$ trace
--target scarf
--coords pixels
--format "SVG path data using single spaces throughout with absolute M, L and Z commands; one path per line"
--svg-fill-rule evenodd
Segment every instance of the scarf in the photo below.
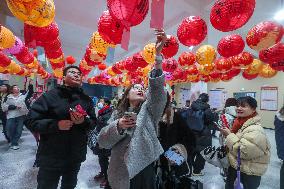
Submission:
M 231 132 L 236 134 L 241 127 L 242 127 L 245 122 L 251 118 L 255 117 L 257 114 L 256 112 L 251 115 L 247 117 L 238 117 L 234 120 L 233 125 L 231 129 Z

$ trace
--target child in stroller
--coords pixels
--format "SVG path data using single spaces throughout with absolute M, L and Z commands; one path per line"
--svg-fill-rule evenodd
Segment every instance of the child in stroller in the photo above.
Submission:
M 157 189 L 202 189 L 203 187 L 201 182 L 197 180 L 195 181 L 191 179 L 191 171 L 189 166 L 187 162 L 187 157 L 188 157 L 186 149 L 184 145 L 180 144 L 175 144 L 174 146 L 170 147 L 168 151 L 163 154 L 157 164 L 157 170 L 156 179 Z

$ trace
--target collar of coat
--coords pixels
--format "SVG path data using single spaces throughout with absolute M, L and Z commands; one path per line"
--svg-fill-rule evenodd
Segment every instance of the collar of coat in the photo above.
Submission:
M 242 131 L 248 127 L 252 125 L 260 125 L 261 123 L 261 117 L 258 115 L 254 117 L 247 120 L 243 125 L 240 130 Z
M 61 85 L 57 87 L 59 89 L 63 92 L 68 92 L 66 93 L 72 92 L 72 93 L 76 92 L 79 93 L 83 93 L 83 89 L 80 87 L 73 87 L 62 85 Z

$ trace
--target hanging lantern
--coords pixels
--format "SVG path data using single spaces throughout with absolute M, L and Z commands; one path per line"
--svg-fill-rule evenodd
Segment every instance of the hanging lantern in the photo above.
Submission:
M 252 55 L 250 53 L 246 52 L 243 52 L 239 54 L 239 55 L 231 57 L 229 60 L 233 62 L 234 67 L 239 68 L 246 68 L 252 63 L 254 59 Z
M 210 82 L 215 82 L 215 83 L 220 81 L 221 80 L 221 76 L 222 74 L 218 72 L 213 72 L 209 74 L 210 80 Z
M 181 66 L 186 69 L 192 66 L 192 64 L 193 66 L 196 60 L 195 59 L 195 55 L 193 53 L 189 52 L 183 52 L 180 56 L 178 60 L 180 66 Z
M 269 64 L 272 69 L 279 71 L 284 71 L 284 60 L 280 62 L 271 63 Z
M 235 68 L 231 69 L 231 70 L 227 72 L 230 76 L 234 77 L 239 75 L 241 73 L 241 69 L 237 68 Z
M 59 38 L 56 39 L 52 41 L 44 42 L 43 41 L 42 45 L 44 48 L 44 49 L 48 51 L 49 50 L 56 51 L 60 49 L 61 47 L 61 42 Z
M 155 62 L 155 58 L 156 52 L 155 44 L 153 43 L 149 43 L 151 44 L 147 44 L 144 48 L 142 54 L 143 57 L 146 62 L 150 63 L 150 64 Z
M 207 64 L 211 64 L 215 60 L 216 56 L 216 52 L 213 46 L 209 45 L 204 45 L 202 46 L 197 50 L 196 55 L 196 61 L 201 65 Z
M 162 67 L 164 71 L 172 73 L 173 72 L 177 69 L 178 65 L 177 61 L 176 60 L 172 58 L 167 58 L 169 59 L 164 59 L 162 65 Z
M 107 43 L 120 44 L 121 42 L 122 36 L 124 27 L 123 26 L 119 21 L 115 19 L 110 15 L 109 11 L 104 11 L 98 22 L 98 31 L 99 33 L 105 41 L 109 42 Z
M 196 83 L 200 81 L 200 76 L 198 75 L 191 75 L 187 77 L 187 80 L 193 83 Z
M 246 73 L 250 75 L 254 75 L 259 73 L 263 65 L 263 64 L 260 60 L 256 59 L 255 58 L 251 64 L 250 64 L 246 70 Z
M 0 52 L 0 67 L 6 67 L 7 66 L 11 63 L 11 59 L 7 56 L 1 51 Z
M 178 51 L 179 47 L 179 44 L 176 38 L 176 37 L 169 35 L 167 35 L 167 39 L 165 43 L 161 52 L 165 58 L 170 58 L 176 55 Z
M 222 57 L 218 59 L 215 62 L 215 69 L 219 72 L 223 73 L 227 72 L 231 69 L 232 69 L 233 66 L 230 60 Z
M 14 47 L 8 48 L 3 50 L 4 53 L 9 54 L 15 55 L 19 53 L 23 47 L 24 46 L 23 42 L 19 38 L 15 36 L 15 42 L 13 46 Z
M 228 73 L 224 73 L 226 74 L 222 74 L 221 79 L 223 82 L 228 82 L 232 80 L 233 78 L 233 76 Z
M 50 62 L 51 66 L 53 70 L 61 68 L 64 68 L 65 67 L 65 63 L 63 60 L 62 62 L 56 63 Z
M 193 65 L 187 69 L 186 68 L 186 72 L 187 74 L 192 76 L 193 75 L 198 75 L 199 72 L 196 65 L 195 64 Z
M 76 61 L 76 59 L 72 56 L 67 56 L 66 59 L 67 64 L 71 65 L 75 63 Z
M 21 2 L 13 0 L 6 0 L 8 6 L 13 15 L 20 20 L 30 25 L 39 27 L 43 27 L 47 26 L 54 20 L 55 14 L 55 8 L 53 0 L 38 0 Z
M 136 65 L 141 68 L 144 68 L 149 65 L 144 59 L 142 55 L 141 56 L 142 52 L 137 52 L 139 53 L 134 54 L 132 60 L 134 63 Z
M 240 54 L 243 50 L 245 46 L 245 45 L 244 41 L 240 35 L 232 34 L 233 35 L 229 35 L 225 37 L 224 37 L 219 41 L 217 50 L 220 55 L 227 58 L 227 57 L 234 56 Z
M 109 11 L 112 16 L 117 20 L 121 22 L 124 26 L 130 27 L 135 26 L 141 23 L 145 18 L 148 12 L 149 8 L 149 1 L 147 0 L 137 0 L 133 1 L 125 0 L 108 0 L 107 2 Z
M 255 0 L 220 0 L 216 1 L 211 10 L 210 17 L 210 21 L 213 27 L 218 30 L 221 31 L 226 32 L 235 30 L 242 27 L 242 26 L 246 24 L 252 15 L 254 11 L 255 5 L 256 4 Z
M 27 47 L 23 47 L 20 52 L 16 55 L 17 60 L 23 64 L 29 64 L 33 62 L 34 60 L 34 55 L 29 51 Z
M 272 67 L 268 64 L 264 64 L 262 67 L 262 68 L 259 73 L 259 76 L 265 78 L 270 78 L 274 77 L 277 73 L 277 71 L 271 68 Z
M 191 46 L 195 46 L 201 43 L 205 38 L 207 34 L 207 26 L 205 21 L 199 17 L 197 16 L 191 16 L 186 18 L 185 18 L 179 26 L 177 32 L 177 36 L 180 42 L 184 45 L 189 47 Z
M 213 64 L 202 64 L 204 65 L 199 65 L 198 70 L 200 74 L 204 75 L 208 75 L 214 71 L 214 67 Z
M 284 43 L 278 43 L 265 50 L 261 50 L 259 54 L 259 56 L 260 60 L 266 63 L 271 63 L 280 62 L 284 60 Z
M 58 58 L 59 57 L 63 55 L 63 53 L 62 48 L 61 48 L 56 51 L 51 50 L 53 49 L 49 50 L 45 50 L 45 55 L 46 53 L 47 58 L 52 59 Z
M 242 74 L 243 78 L 248 79 L 246 80 L 251 80 L 257 78 L 258 77 L 258 73 L 254 74 L 250 74 L 246 69 Z
M 249 47 L 257 51 L 263 50 L 268 48 L 277 43 L 280 41 L 284 33 L 284 30 L 282 25 L 272 21 L 265 21 L 260 23 L 255 26 L 250 30 L 249 31 L 246 38 L 246 41 Z
M 112 67 L 112 71 L 117 74 L 122 74 L 122 72 L 121 72 L 117 63 L 115 63 Z
M 94 32 L 91 40 L 90 47 L 91 48 L 97 51 L 97 53 L 105 55 L 107 54 L 107 51 L 108 47 L 113 47 L 115 46 L 107 42 L 103 39 L 99 33 L 100 32 L 95 32 L 95 34 Z
M 135 72 L 137 70 L 138 66 L 135 62 L 134 62 L 132 57 L 127 57 L 125 61 L 124 62 L 124 66 L 125 70 L 126 70 L 130 72 Z
M 14 35 L 10 30 L 3 26 L 0 26 L 0 49 L 12 48 L 15 45 L 16 39 Z

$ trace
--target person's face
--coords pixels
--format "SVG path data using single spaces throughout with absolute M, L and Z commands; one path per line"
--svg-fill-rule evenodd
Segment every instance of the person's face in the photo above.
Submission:
M 237 115 L 237 117 L 247 117 L 251 115 L 257 111 L 251 107 L 246 103 L 245 104 L 239 105 L 238 104 L 236 109 Z
M 19 87 L 18 86 L 14 86 L 12 89 L 12 93 L 14 94 L 18 94 L 20 91 Z
M 6 85 L 2 85 L 0 88 L 0 92 L 7 92 L 7 86 Z
M 64 84 L 68 86 L 75 87 L 80 87 L 82 83 L 82 75 L 79 70 L 78 70 L 75 68 L 71 68 L 67 70 L 66 76 L 64 76 L 63 81 L 64 79 Z
M 136 101 L 141 102 L 143 102 L 145 99 L 145 88 L 140 84 L 135 84 L 130 90 L 128 96 L 127 96 L 130 102 Z

